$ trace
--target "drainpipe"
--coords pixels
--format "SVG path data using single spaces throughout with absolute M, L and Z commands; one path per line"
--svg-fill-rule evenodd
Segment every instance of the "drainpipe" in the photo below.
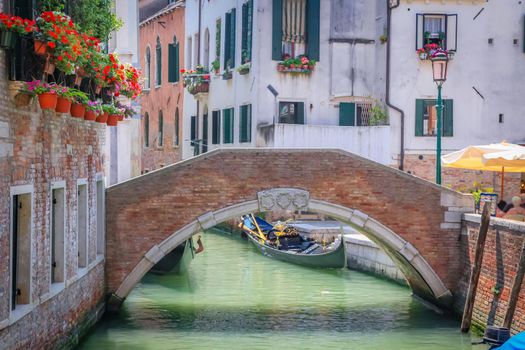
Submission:
M 400 139 L 400 155 L 399 170 L 404 170 L 404 160 L 405 156 L 404 141 L 405 136 L 404 133 L 405 115 L 404 111 L 390 102 L 390 88 L 391 56 L 391 24 L 392 10 L 399 6 L 399 0 L 396 1 L 395 4 L 390 4 L 394 1 L 387 0 L 387 42 L 386 70 L 386 105 L 391 108 L 400 113 L 401 128 Z
M 202 0 L 199 0 L 198 7 L 199 5 L 198 14 L 198 31 L 197 35 L 198 39 L 197 48 L 197 60 L 196 65 L 200 64 L 201 42 L 201 32 L 202 10 Z M 201 101 L 197 100 L 196 111 L 196 132 L 197 136 L 196 141 L 201 140 L 198 138 L 199 132 L 199 126 L 200 102 Z M 198 147 L 200 149 L 199 154 L 200 154 L 202 150 L 201 148 L 201 144 L 200 142 L 194 147 Z

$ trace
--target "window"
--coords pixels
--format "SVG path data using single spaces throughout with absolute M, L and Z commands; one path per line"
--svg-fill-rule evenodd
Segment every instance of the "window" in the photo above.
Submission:
M 180 138 L 179 140 L 180 129 L 179 122 L 180 124 L 179 117 L 179 109 L 177 106 L 175 114 L 174 134 L 174 146 L 179 146 Z
M 272 60 L 282 60 L 284 55 L 289 55 L 293 57 L 303 54 L 307 55 L 311 59 L 319 60 L 320 24 L 320 0 L 273 0 L 272 31 Z
M 451 51 L 457 51 L 457 24 L 458 18 L 457 14 L 416 14 L 416 50 L 423 47 L 427 44 L 435 44 L 444 49 Z
M 88 205 L 87 188 L 87 184 L 84 183 L 77 186 L 77 245 L 78 267 L 80 268 L 87 267 L 88 247 L 88 238 L 87 234 L 88 230 L 87 223 L 88 225 L 87 217 Z
M 164 136 L 163 129 L 163 112 L 161 111 L 159 111 L 158 124 L 158 141 L 157 143 L 158 147 L 163 147 Z
M 149 147 L 149 115 L 146 111 L 144 119 L 144 136 L 143 134 L 144 140 L 144 147 Z
M 248 0 L 242 7 L 242 29 L 241 52 L 241 63 L 243 64 L 251 61 L 252 55 L 252 43 L 253 21 L 253 0 Z
M 160 86 L 162 83 L 162 51 L 160 39 L 161 38 L 157 37 L 156 52 L 156 86 Z
M 179 43 L 174 35 L 173 42 L 169 44 L 168 49 L 168 82 L 174 83 L 180 81 L 180 62 Z
M 212 112 L 212 144 L 219 144 L 220 142 L 220 111 L 218 110 Z
M 25 193 L 12 193 L 11 199 L 12 203 L 11 218 L 11 226 L 12 224 L 11 237 L 11 309 L 14 310 L 20 305 L 31 304 L 31 252 L 32 222 L 31 218 L 32 208 L 32 197 L 31 193 Z
M 50 267 L 51 283 L 57 283 L 64 282 L 65 269 L 64 258 L 65 218 L 64 214 L 65 206 L 65 192 L 63 187 L 61 188 L 53 188 L 51 196 L 51 263 Z
M 231 12 L 226 13 L 225 28 L 225 46 L 224 65 L 225 69 L 228 68 L 232 69 L 235 65 L 235 51 L 236 43 L 235 45 L 236 23 L 236 9 L 234 8 L 229 11 Z
M 226 144 L 230 144 L 234 143 L 234 108 L 230 108 L 228 109 L 224 109 L 223 112 L 223 143 Z
M 339 106 L 339 125 L 342 126 L 355 126 L 355 103 L 347 103 L 341 102 Z
M 197 116 L 191 116 L 190 135 L 190 141 L 191 139 L 190 145 L 195 148 L 194 149 L 194 155 L 198 155 L 199 153 L 198 131 L 198 121 Z
M 210 51 L 209 47 L 210 43 L 210 36 L 209 29 L 207 28 L 205 29 L 204 38 L 204 51 L 203 56 L 204 54 L 203 62 L 203 66 L 209 68 L 210 64 Z
M 279 102 L 279 123 L 292 124 L 305 124 L 304 119 L 304 102 Z
M 252 109 L 251 104 L 247 104 L 249 105 L 244 105 L 240 107 L 240 137 L 239 142 L 244 143 L 251 142 L 251 125 Z
M 220 63 L 221 49 L 221 35 L 222 25 L 220 17 L 216 22 L 215 44 L 215 60 Z
M 104 180 L 98 180 L 96 183 L 96 208 L 97 212 L 96 216 L 97 248 L 97 255 L 103 255 L 105 250 L 105 195 Z
M 416 99 L 415 132 L 415 136 L 437 136 L 437 115 L 436 100 Z M 442 136 L 453 136 L 453 100 L 448 99 L 443 101 L 444 108 L 443 111 Z
M 373 101 L 366 101 L 352 102 L 341 102 L 339 106 L 339 126 L 368 126 L 385 125 L 389 122 L 385 114 L 382 118 L 379 114 L 379 109 L 376 114 L 376 118 L 373 117 Z M 376 106 L 382 111 L 381 106 Z
M 193 68 L 192 63 L 192 39 L 190 36 L 187 40 L 187 45 L 186 49 L 187 59 L 186 58 L 187 63 L 187 67 L 188 69 L 192 69 Z
M 203 117 L 202 126 L 202 153 L 206 153 L 208 150 L 208 113 L 207 106 L 205 106 Z
M 146 89 L 150 89 L 151 85 L 151 57 L 150 48 L 148 47 L 146 48 L 145 67 L 145 85 Z

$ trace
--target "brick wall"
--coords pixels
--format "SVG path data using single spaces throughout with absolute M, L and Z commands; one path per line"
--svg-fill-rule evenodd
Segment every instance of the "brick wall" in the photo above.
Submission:
M 482 329 L 487 325 L 502 326 L 505 316 L 510 293 L 515 277 L 525 235 L 525 224 L 511 221 L 493 218 L 487 236 L 478 288 L 473 311 L 473 326 Z M 475 246 L 479 231 L 479 224 L 480 216 L 468 215 L 463 224 L 463 232 L 461 239 L 464 268 L 455 292 L 456 298 L 456 310 L 461 314 L 463 310 L 470 277 L 470 273 L 474 259 Z M 522 283 L 521 291 L 514 316 L 512 327 L 513 334 L 525 330 L 525 287 Z
M 475 171 L 443 167 L 442 170 L 442 182 L 444 186 L 463 192 L 473 187 L 474 182 L 478 182 L 485 188 L 489 187 L 499 194 L 501 186 L 501 173 L 486 171 Z M 431 181 L 435 181 L 435 155 L 421 154 L 422 155 L 408 154 L 405 158 L 405 171 L 417 176 Z M 521 173 L 505 173 L 505 190 L 504 199 L 510 203 L 511 197 L 520 193 Z
M 142 171 L 151 171 L 176 162 L 180 160 L 182 156 L 181 148 L 183 143 L 182 136 L 182 128 L 184 89 L 182 75 L 178 83 L 168 83 L 168 46 L 176 37 L 180 44 L 180 68 L 184 68 L 184 59 L 185 55 L 184 46 L 185 41 L 184 30 L 184 6 L 169 11 L 147 23 L 142 23 L 139 29 L 140 53 L 140 61 L 145 75 L 146 69 L 146 50 L 148 46 L 151 54 L 151 88 L 145 91 L 141 98 L 142 128 Z M 156 45 L 157 37 L 160 38 L 162 50 L 162 84 L 159 88 L 155 86 L 155 79 Z M 163 146 L 158 146 L 159 114 L 162 110 L 164 129 Z M 144 126 L 146 113 L 149 117 L 149 147 L 144 146 Z M 175 144 L 175 115 L 177 108 L 179 112 L 179 145 Z
M 254 150 L 221 150 L 179 163 L 110 188 L 107 195 L 107 222 L 108 242 L 107 279 L 109 292 L 114 292 L 149 250 L 203 214 L 257 198 L 257 192 L 267 189 L 285 187 L 305 189 L 310 192 L 310 197 L 357 210 L 367 214 L 394 231 L 418 250 L 449 289 L 455 288 L 460 269 L 460 249 L 458 238 L 460 231 L 460 212 L 457 224 L 446 222 L 448 208 L 442 202 L 444 193 L 454 202 L 460 195 L 396 170 L 344 152 L 316 150 Z
M 72 331 L 78 322 L 103 300 L 104 283 L 103 258 L 96 256 L 96 214 L 95 179 L 103 175 L 103 149 L 106 129 L 105 125 L 79 120 L 52 112 L 41 112 L 36 101 L 27 107 L 15 107 L 9 93 L 16 83 L 7 81 L 5 51 L 0 50 L 0 286 L 0 348 L 28 349 L 49 348 L 58 340 Z M 10 310 L 10 265 L 11 189 L 20 185 L 31 186 L 33 191 L 31 247 L 32 251 L 30 265 L 32 275 L 31 282 L 32 305 L 28 314 L 19 319 Z M 66 281 L 62 289 L 56 285 L 50 288 L 50 244 L 50 226 L 51 184 L 57 181 L 65 181 L 65 251 Z M 76 222 L 77 218 L 77 179 L 86 179 L 88 192 L 88 228 L 90 265 L 79 275 L 77 260 Z

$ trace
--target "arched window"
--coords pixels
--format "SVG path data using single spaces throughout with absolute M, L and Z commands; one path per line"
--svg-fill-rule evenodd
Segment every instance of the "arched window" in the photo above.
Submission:
M 210 60 L 210 52 L 209 48 L 210 42 L 210 35 L 209 30 L 210 29 L 206 28 L 204 36 L 204 44 L 203 63 L 204 67 L 205 67 L 209 68 Z
M 162 51 L 160 39 L 161 38 L 157 37 L 156 52 L 156 86 L 160 86 L 162 83 Z
M 151 87 L 151 55 L 149 45 L 146 49 L 145 62 L 145 85 L 146 89 L 150 89 Z
M 144 118 L 144 124 L 143 135 L 144 145 L 145 147 L 149 147 L 149 115 L 146 111 Z
M 163 146 L 163 139 L 164 135 L 163 130 L 163 115 L 162 111 L 159 111 L 158 124 L 158 146 L 161 147 Z
M 180 139 L 179 138 L 180 129 L 179 122 L 179 109 L 177 106 L 175 114 L 174 134 L 174 146 L 179 146 Z
M 168 46 L 168 82 L 174 83 L 179 81 L 180 60 L 179 47 L 179 43 L 175 35 L 172 42 Z

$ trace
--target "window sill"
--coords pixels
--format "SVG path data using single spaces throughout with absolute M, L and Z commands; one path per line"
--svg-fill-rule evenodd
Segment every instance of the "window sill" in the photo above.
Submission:
M 162 85 L 156 85 L 155 87 L 155 91 L 156 90 L 162 87 Z
M 63 282 L 57 282 L 50 285 L 50 289 L 48 293 L 46 293 L 40 297 L 40 301 L 39 305 L 45 302 L 54 297 L 60 293 L 65 289 L 65 283 Z
M 27 304 L 23 305 L 19 305 L 14 309 L 16 310 L 12 310 L 9 319 L 9 325 L 11 325 L 17 322 L 21 319 L 27 315 L 34 309 L 34 305 L 30 304 Z

